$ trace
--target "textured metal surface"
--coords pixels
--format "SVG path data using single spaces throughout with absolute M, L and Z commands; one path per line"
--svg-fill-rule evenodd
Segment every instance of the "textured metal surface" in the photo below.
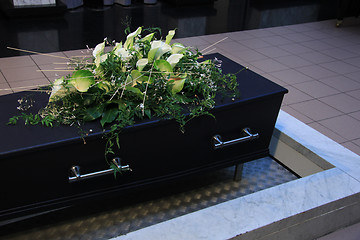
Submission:
M 234 167 L 228 168 L 207 174 L 189 178 L 173 184 L 135 193 L 109 201 L 105 201 L 75 209 L 73 208 L 50 213 L 23 221 L 2 226 L 0 239 L 18 240 L 53 239 L 57 240 L 64 239 L 108 239 L 114 237 L 189 213 L 258 191 L 293 180 L 298 178 L 270 158 L 266 157 L 244 164 L 242 181 L 233 181 Z

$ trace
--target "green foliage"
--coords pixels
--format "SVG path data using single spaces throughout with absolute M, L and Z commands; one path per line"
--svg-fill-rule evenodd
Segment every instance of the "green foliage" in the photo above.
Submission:
M 156 117 L 167 119 L 175 119 L 179 124 L 180 131 L 184 131 L 186 123 L 197 116 L 208 115 L 214 117 L 209 111 L 215 107 L 215 97 L 219 92 L 235 96 L 237 85 L 236 76 L 232 74 L 223 74 L 219 66 L 220 62 L 215 59 L 211 61 L 199 62 L 202 57 L 201 53 L 197 51 L 193 52 L 186 48 L 182 51 L 178 62 L 170 64 L 167 60 L 172 54 L 169 50 L 170 46 L 165 44 L 161 45 L 163 52 L 159 59 L 153 62 L 151 61 L 138 71 L 137 64 L 139 59 L 147 59 L 153 45 L 147 40 L 143 40 L 140 35 L 134 37 L 134 45 L 125 50 L 122 45 L 115 46 L 109 53 L 99 53 L 94 59 L 94 64 L 89 64 L 87 60 L 84 64 L 76 63 L 77 69 L 84 69 L 93 74 L 94 83 L 85 91 L 73 88 L 71 84 L 73 80 L 70 75 L 66 77 L 57 88 L 62 88 L 62 93 L 36 114 L 23 114 L 10 118 L 8 124 L 17 124 L 19 119 L 23 119 L 25 124 L 31 125 L 40 124 L 50 127 L 59 124 L 73 125 L 75 123 L 98 120 L 103 128 L 108 130 L 104 136 L 107 142 L 104 156 L 114 155 L 116 148 L 120 148 L 120 142 L 119 135 L 122 129 L 135 123 L 136 119 L 140 119 Z M 161 32 L 160 28 L 146 29 L 147 32 Z M 125 30 L 130 33 L 130 29 Z

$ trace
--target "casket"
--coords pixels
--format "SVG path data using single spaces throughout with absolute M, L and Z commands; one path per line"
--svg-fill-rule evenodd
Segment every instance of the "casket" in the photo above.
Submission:
M 106 139 L 99 122 L 90 122 L 80 128 L 73 126 L 63 126 L 47 127 L 39 125 L 32 126 L 20 124 L 14 125 L 7 125 L 9 118 L 19 114 L 17 100 L 26 95 L 34 99 L 34 111 L 46 105 L 49 95 L 37 92 L 24 92 L 0 96 L 0 175 L 1 193 L 0 220 L 4 220 L 64 207 L 77 205 L 100 198 L 112 197 L 128 191 L 188 176 L 243 163 L 268 155 L 269 144 L 283 97 L 288 90 L 249 70 L 241 71 L 244 67 L 218 54 L 212 54 L 207 57 L 221 59 L 223 73 L 236 73 L 239 85 L 240 98 L 218 96 L 216 107 L 211 111 L 215 118 L 208 116 L 199 117 L 192 120 L 185 126 L 185 132 L 180 131 L 178 123 L 173 120 L 150 119 L 138 121 L 133 125 L 126 128 L 120 133 L 120 149 L 117 149 L 113 159 L 108 159 L 123 172 L 115 176 L 114 171 L 105 160 L 104 155 Z

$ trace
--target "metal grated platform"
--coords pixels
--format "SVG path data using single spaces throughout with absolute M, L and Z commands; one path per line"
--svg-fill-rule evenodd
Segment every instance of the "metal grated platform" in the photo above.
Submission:
M 258 191 L 290 181 L 298 178 L 279 164 L 270 157 L 266 157 L 244 164 L 242 181 L 233 181 L 234 167 L 228 168 L 199 176 L 188 178 L 179 182 L 156 188 L 138 192 L 109 201 L 100 202 L 75 209 L 71 208 L 50 213 L 15 223 L 2 226 L 0 232 L 0 239 L 19 240 L 52 239 L 56 240 L 65 239 L 92 239 L 108 239 L 183 215 Z

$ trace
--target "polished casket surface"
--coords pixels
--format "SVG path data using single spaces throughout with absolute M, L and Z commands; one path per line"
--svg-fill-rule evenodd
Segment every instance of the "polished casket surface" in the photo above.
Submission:
M 74 178 L 71 169 L 77 165 L 83 175 L 109 169 L 108 163 L 104 160 L 105 141 L 99 122 L 87 123 L 80 128 L 64 126 L 50 128 L 42 126 L 25 126 L 21 124 L 10 126 L 6 124 L 9 118 L 19 114 L 17 100 L 27 95 L 35 100 L 33 111 L 45 106 L 48 98 L 47 93 L 23 92 L 0 97 L 0 107 L 5 110 L 0 117 L 0 172 L 0 179 L 4 197 L 0 211 L 1 220 L 61 207 L 76 205 L 91 200 L 111 197 L 137 188 L 183 177 L 250 161 L 268 155 L 268 149 L 277 116 L 283 97 L 287 90 L 249 70 L 240 71 L 243 67 L 219 54 L 208 55 L 209 59 L 216 57 L 222 61 L 223 73 L 237 73 L 239 85 L 240 97 L 235 99 L 231 97 L 218 97 L 216 108 L 211 111 L 216 118 L 205 116 L 190 121 L 185 127 L 185 133 L 181 132 L 177 123 L 173 120 L 152 119 L 139 121 L 134 125 L 123 130 L 120 136 L 120 149 L 116 151 L 115 157 L 121 158 L 121 165 L 129 165 L 131 170 L 115 177 L 111 174 L 82 180 Z M 249 128 L 251 133 L 257 136 L 246 141 L 216 149 L 214 145 L 214 136 L 219 135 L 224 142 L 247 137 L 242 130 Z

